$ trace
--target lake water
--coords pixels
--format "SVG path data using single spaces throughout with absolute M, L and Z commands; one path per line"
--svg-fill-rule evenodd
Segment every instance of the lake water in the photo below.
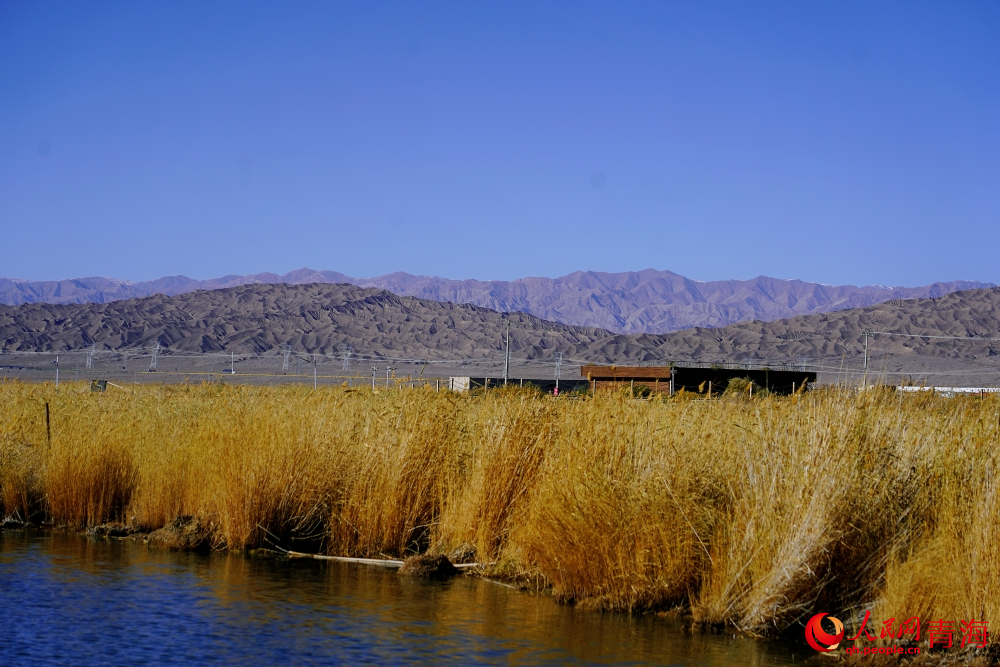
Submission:
M 473 577 L 460 577 L 441 584 L 399 577 L 393 569 L 310 560 L 292 560 L 221 553 L 199 554 L 151 550 L 141 543 L 92 539 L 70 533 L 0 532 L 0 595 L 4 630 L 0 645 L 0 665 L 246 664 L 251 665 L 423 664 L 446 665 L 489 664 L 518 665 L 784 665 L 801 663 L 807 650 L 722 635 L 684 633 L 679 623 L 654 617 L 577 611 L 542 595 L 533 595 Z

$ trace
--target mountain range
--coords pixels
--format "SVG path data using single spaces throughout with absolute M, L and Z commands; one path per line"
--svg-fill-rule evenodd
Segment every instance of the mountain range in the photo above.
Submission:
M 251 285 L 170 296 L 158 295 L 103 304 L 28 304 L 0 307 L 0 345 L 4 354 L 96 350 L 147 350 L 158 344 L 173 353 L 227 353 L 273 357 L 289 344 L 296 353 L 317 353 L 336 357 L 349 348 L 359 357 L 388 360 L 502 360 L 503 331 L 510 320 L 511 350 L 515 359 L 551 362 L 562 353 L 569 363 L 662 363 L 667 361 L 807 363 L 833 369 L 836 363 L 856 369 L 860 362 L 865 331 L 872 331 L 869 353 L 874 368 L 893 373 L 941 372 L 956 384 L 966 378 L 997 377 L 1000 359 L 1000 287 L 957 292 L 937 298 L 901 300 L 831 313 L 806 315 L 770 322 L 744 322 L 718 328 L 699 327 L 668 334 L 619 335 L 599 328 L 570 326 L 519 313 L 507 314 L 481 307 L 400 296 L 383 289 L 315 283 L 303 285 Z
M 903 299 L 939 297 L 956 291 L 992 287 L 991 283 L 972 281 L 937 282 L 923 287 L 837 286 L 760 276 L 749 280 L 696 281 L 669 271 L 652 270 L 616 273 L 579 271 L 557 278 L 532 277 L 509 281 L 456 280 L 398 272 L 373 278 L 355 278 L 337 272 L 301 269 L 284 274 L 264 273 L 197 280 L 182 276 L 172 276 L 139 283 L 99 277 L 52 281 L 30 281 L 0 278 L 0 303 L 12 306 L 31 303 L 100 304 L 155 295 L 173 296 L 200 290 L 220 289 L 252 284 L 348 284 L 365 288 L 380 288 L 399 295 L 459 304 L 470 304 L 502 312 L 523 312 L 545 320 L 627 334 L 659 334 L 697 327 L 720 327 L 753 320 L 767 321 L 868 306 Z

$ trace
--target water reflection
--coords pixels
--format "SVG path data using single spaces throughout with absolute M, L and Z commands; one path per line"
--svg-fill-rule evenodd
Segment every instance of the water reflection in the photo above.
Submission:
M 2 533 L 0 537 L 0 593 L 3 601 L 6 636 L 0 647 L 1 664 L 122 664 L 128 662 L 167 664 L 467 664 L 471 663 L 525 665 L 570 664 L 787 665 L 798 661 L 790 650 L 744 639 L 711 635 L 686 636 L 677 624 L 650 616 L 640 617 L 577 611 L 548 599 L 472 578 L 436 583 L 398 577 L 393 570 L 326 562 L 155 551 L 133 542 L 94 540 L 75 535 Z

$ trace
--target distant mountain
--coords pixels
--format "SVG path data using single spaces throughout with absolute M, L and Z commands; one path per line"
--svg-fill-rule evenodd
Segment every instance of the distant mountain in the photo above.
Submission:
M 284 274 L 264 273 L 249 275 L 229 275 L 209 280 L 196 280 L 181 275 L 164 277 L 149 281 L 133 282 L 103 277 L 90 277 L 52 281 L 30 281 L 0 277 L 0 304 L 17 305 L 28 303 L 80 304 L 87 303 L 108 303 L 119 300 L 137 298 L 158 294 L 170 296 L 200 290 L 222 289 L 248 284 L 261 284 L 354 283 L 355 279 L 333 271 L 317 272 L 306 268 Z
M 90 278 L 36 282 L 0 278 L 0 303 L 15 305 L 30 303 L 103 303 L 158 294 L 170 296 L 202 289 L 220 289 L 249 284 L 279 284 L 342 283 L 384 289 L 396 294 L 446 302 L 471 304 L 503 312 L 521 311 L 544 319 L 577 326 L 602 328 L 616 333 L 664 333 L 697 327 L 719 327 L 750 320 L 770 321 L 803 315 L 869 306 L 897 299 L 933 298 L 961 290 L 993 287 L 991 283 L 972 281 L 937 282 L 923 287 L 833 286 L 761 276 L 753 279 L 703 282 L 692 280 L 669 271 L 646 270 L 626 273 L 577 272 L 558 278 L 527 278 L 509 281 L 454 280 L 399 272 L 373 278 L 354 278 L 337 272 L 302 269 L 285 274 L 232 275 L 201 281 L 177 275 L 144 282 L 128 282 L 106 278 Z
M 506 318 L 516 323 L 511 329 L 511 356 L 521 360 L 554 360 L 561 352 L 569 363 L 661 363 L 669 361 L 796 363 L 824 364 L 835 373 L 838 365 L 859 368 L 865 330 L 875 331 L 868 348 L 873 369 L 892 372 L 947 371 L 948 382 L 982 381 L 984 371 L 996 378 L 1000 361 L 1000 287 L 958 292 L 935 299 L 902 300 L 827 314 L 808 315 L 772 322 L 744 322 L 720 328 L 696 328 L 664 335 L 622 335 L 595 328 L 568 326 L 521 313 L 508 315 L 477 306 L 398 296 L 385 290 L 340 284 L 252 285 L 172 296 L 157 295 L 107 304 L 29 304 L 0 307 L 0 347 L 5 353 L 85 350 L 147 350 L 158 343 L 174 353 L 231 351 L 238 354 L 274 354 L 289 343 L 296 352 L 336 355 L 349 347 L 359 355 L 388 358 L 467 360 L 502 358 L 502 336 Z
M 291 346 L 296 353 L 336 355 L 348 347 L 358 355 L 393 358 L 480 359 L 498 356 L 506 317 L 518 325 L 512 328 L 512 346 L 522 357 L 539 358 L 559 349 L 569 354 L 584 354 L 598 341 L 615 339 L 615 335 L 603 330 L 563 325 L 520 313 L 509 315 L 468 304 L 455 304 L 399 296 L 385 290 L 347 285 L 310 283 L 303 285 L 251 285 L 171 296 L 157 295 L 102 304 L 23 304 L 19 306 L 0 306 L 0 352 L 65 352 L 95 347 L 97 351 L 147 349 L 158 344 L 174 353 L 234 352 L 238 354 L 262 354 Z

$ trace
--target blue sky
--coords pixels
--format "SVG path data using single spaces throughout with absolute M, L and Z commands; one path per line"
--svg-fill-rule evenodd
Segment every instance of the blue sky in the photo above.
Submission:
M 960 278 L 1000 282 L 1000 2 L 587 3 L 581 2 L 331 3 L 69 3 L 0 1 L 0 275 L 38 280 L 101 275 L 137 280 L 182 273 L 197 278 L 308 267 L 366 277 L 398 270 L 456 278 L 505 279 L 589 270 L 621 271 L 655 267 L 703 280 L 771 276 L 835 283 L 913 285 Z

